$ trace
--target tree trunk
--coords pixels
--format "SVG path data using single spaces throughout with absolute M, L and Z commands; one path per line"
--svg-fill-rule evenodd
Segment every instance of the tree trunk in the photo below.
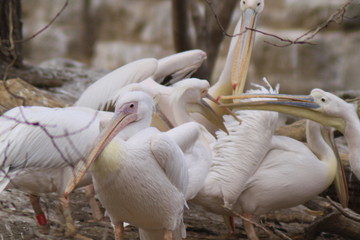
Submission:
M 203 50 L 208 54 L 207 59 L 204 63 L 194 75 L 199 78 L 210 80 L 212 75 L 221 44 L 225 34 L 223 33 L 219 24 L 220 23 L 223 29 L 227 29 L 230 23 L 231 17 L 238 1 L 239 0 L 213 1 L 210 3 L 203 2 L 205 10 L 204 14 L 198 9 L 199 7 L 196 1 L 172 0 L 173 18 L 173 25 L 174 47 L 177 52 L 188 50 L 196 48 Z M 195 42 L 192 42 L 192 38 L 190 28 L 190 13 L 191 13 L 196 36 Z
M 208 55 L 206 63 L 198 72 L 198 77 L 211 80 L 216 60 L 218 56 L 221 44 L 224 38 L 225 34 L 220 27 L 219 22 L 225 31 L 228 29 L 231 19 L 232 15 L 237 4 L 238 0 L 229 0 L 225 1 L 221 0 L 222 1 L 213 1 L 212 6 L 207 6 L 206 8 L 204 21 L 205 23 L 206 31 L 200 31 L 197 36 L 198 42 L 196 47 L 201 49 L 205 51 Z M 213 10 L 217 14 L 215 17 Z M 217 21 L 216 16 L 219 19 Z
M 23 66 L 22 57 L 22 46 L 21 42 L 22 38 L 21 8 L 21 0 L 1 0 L 0 9 L 0 41 L 1 39 L 0 48 L 0 65 L 10 65 L 19 68 Z
M 180 52 L 192 49 L 194 48 L 194 46 L 191 39 L 189 24 L 189 13 L 188 0 L 172 0 L 172 9 L 173 27 L 173 31 L 174 45 L 176 52 Z

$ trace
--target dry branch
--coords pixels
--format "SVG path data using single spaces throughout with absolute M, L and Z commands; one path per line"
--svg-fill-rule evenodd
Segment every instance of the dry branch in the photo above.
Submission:
M 58 99 L 56 99 L 49 94 L 34 87 L 28 83 L 22 80 L 17 78 L 18 79 L 10 79 L 5 82 L 0 80 L 0 114 L 1 114 L 9 109 L 19 106 L 23 105 L 34 106 L 64 107 L 66 105 Z

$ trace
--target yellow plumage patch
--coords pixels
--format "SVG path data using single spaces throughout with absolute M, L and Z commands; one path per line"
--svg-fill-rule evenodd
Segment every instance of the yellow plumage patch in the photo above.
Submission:
M 99 156 L 94 162 L 92 165 L 91 169 L 94 173 L 95 171 L 99 174 L 104 174 L 104 175 L 108 174 L 112 172 L 119 171 L 124 154 L 123 150 L 121 146 L 115 138 L 114 140 L 110 142 Z

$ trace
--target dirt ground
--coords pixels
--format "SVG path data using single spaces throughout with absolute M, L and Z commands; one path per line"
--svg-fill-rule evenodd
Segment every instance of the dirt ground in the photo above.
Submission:
M 47 195 L 42 198 L 42 206 L 45 211 L 51 226 L 51 231 L 47 234 L 42 234 L 33 217 L 33 212 L 26 193 L 16 190 L 7 190 L 0 194 L 0 240 L 40 240 L 49 239 L 53 240 L 66 239 L 74 239 L 64 237 L 61 230 L 62 226 L 59 216 L 56 196 L 52 195 Z M 184 220 L 187 227 L 187 239 L 194 240 L 226 239 L 233 240 L 247 239 L 241 223 L 241 219 L 236 219 L 236 234 L 229 235 L 222 220 L 222 217 L 205 211 L 200 207 L 190 203 L 189 208 L 185 213 Z M 90 209 L 86 202 L 85 195 L 82 189 L 77 189 L 71 196 L 71 203 L 73 214 L 79 234 L 95 240 L 114 240 L 111 224 L 107 218 L 102 222 L 92 222 L 92 217 Z M 292 239 L 300 240 L 305 238 L 303 236 L 304 229 L 315 216 L 311 216 L 307 210 L 303 207 L 284 210 L 267 216 L 266 221 L 262 220 L 262 225 L 273 226 L 276 231 L 281 233 Z M 126 228 L 125 239 L 139 239 L 137 229 L 131 225 Z M 334 240 L 344 240 L 345 238 L 338 237 L 333 235 L 324 233 L 316 239 L 319 240 L 327 239 Z M 257 230 L 258 234 L 261 239 L 282 239 L 276 236 L 271 237 L 258 227 Z M 280 222 L 278 218 L 285 219 L 289 223 Z

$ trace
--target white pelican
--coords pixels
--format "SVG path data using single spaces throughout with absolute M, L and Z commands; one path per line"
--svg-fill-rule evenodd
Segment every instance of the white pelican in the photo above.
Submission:
M 276 209 L 292 207 L 304 203 L 323 191 L 332 183 L 336 173 L 337 165 L 336 157 L 330 144 L 329 136 L 314 123 L 308 123 L 307 139 L 312 146 L 311 150 L 302 143 L 287 137 L 273 135 L 276 126 L 278 114 L 273 112 L 247 111 L 235 112 L 242 121 L 241 125 L 231 117 L 227 117 L 225 122 L 229 135 L 218 133 L 218 138 L 213 148 L 213 157 L 211 166 L 203 188 L 199 192 L 193 201 L 212 212 L 226 216 L 235 216 L 239 214 L 250 219 L 253 215 L 257 216 Z M 248 222 L 244 220 L 244 227 L 250 239 L 257 239 L 253 226 Z
M 37 107 L 17 107 L 10 110 L 3 114 L 0 119 L 0 192 L 7 188 L 18 188 L 30 193 L 30 198 L 33 205 L 39 225 L 46 225 L 46 219 L 39 205 L 37 196 L 42 193 L 47 193 L 54 192 L 59 194 L 60 204 L 66 223 L 65 228 L 65 235 L 71 235 L 75 233 L 75 229 L 69 209 L 69 200 L 62 197 L 66 181 L 72 173 L 75 164 L 84 156 L 87 149 L 95 140 L 99 133 L 101 128 L 112 115 L 112 113 L 100 112 L 90 109 L 82 109 L 77 107 L 61 108 L 55 108 Z M 79 186 L 87 185 L 91 183 L 91 178 L 90 174 L 86 174 Z
M 152 97 L 142 92 L 133 91 L 124 95 L 116 105 L 116 116 L 87 158 L 86 162 L 81 162 L 77 165 L 75 177 L 69 180 L 65 193 L 66 196 L 74 187 L 90 165 L 95 188 L 101 202 L 108 212 L 114 227 L 115 239 L 122 239 L 123 228 L 121 224 L 125 221 L 140 228 L 141 239 L 181 239 L 184 235 L 184 227 L 182 221 L 182 215 L 185 202 L 185 197 L 188 181 L 188 172 L 182 150 L 170 136 L 174 133 L 161 133 L 156 129 L 150 127 L 152 106 Z M 192 122 L 187 131 L 190 137 L 181 144 L 182 148 L 192 147 L 192 141 L 197 140 L 196 133 L 197 129 Z M 195 130 L 195 134 L 189 130 Z
M 253 31 L 246 30 L 255 28 L 257 19 L 259 15 L 263 10 L 264 6 L 264 0 L 245 0 L 240 2 L 241 15 L 233 33 L 234 37 L 232 37 L 229 48 L 225 64 L 217 82 L 209 89 L 209 93 L 213 96 L 218 97 L 216 96 L 230 95 L 235 87 L 240 88 L 242 93 L 244 86 L 248 67 L 255 35 Z
M 198 134 L 198 139 L 193 145 L 190 151 L 184 151 L 186 163 L 187 163 L 189 179 L 189 185 L 186 194 L 186 200 L 193 199 L 202 187 L 209 170 L 212 160 L 212 153 L 211 144 L 215 142 L 215 138 L 201 125 L 195 125 L 194 128 L 200 128 Z M 204 103 L 203 98 L 207 96 L 209 85 L 208 81 L 196 79 L 187 79 L 180 81 L 173 85 L 174 90 L 173 93 L 170 97 L 169 102 L 170 106 L 173 111 L 174 123 L 175 126 L 179 126 L 182 124 L 194 121 L 190 114 L 193 112 L 201 112 L 198 110 Z M 167 132 L 180 146 L 188 141 L 188 133 L 191 132 L 181 127 L 177 127 Z M 210 114 L 204 115 L 209 116 Z
M 243 91 L 245 83 L 253 45 L 255 35 L 254 31 L 247 29 L 255 29 L 257 20 L 264 7 L 264 0 L 243 0 L 239 2 L 241 14 L 233 33 L 224 67 L 216 83 L 209 88 L 209 94 L 214 97 L 229 95 L 234 91 L 237 93 L 241 93 Z M 213 126 L 210 122 L 200 116 L 193 116 L 195 120 L 202 124 L 213 134 L 219 129 Z M 212 102 L 208 102 L 209 104 L 219 116 L 223 116 L 229 113 Z
M 175 55 L 159 60 L 149 58 L 136 61 L 122 67 L 110 73 L 89 87 L 74 105 L 84 107 L 100 108 L 102 102 L 99 103 L 99 97 L 105 99 L 120 85 L 135 82 L 139 82 L 154 75 L 160 80 L 169 74 L 173 74 L 174 79 L 184 76 L 198 67 L 207 55 L 200 50 L 195 50 Z M 41 209 L 39 197 L 37 193 L 51 192 L 50 190 L 60 193 L 63 191 L 61 183 L 67 179 L 68 170 L 58 169 L 53 168 L 51 172 L 58 172 L 53 174 L 55 183 L 49 185 L 48 187 L 41 185 L 35 191 L 36 183 L 37 179 L 41 179 L 41 171 L 33 171 L 30 175 L 25 177 L 25 181 L 16 179 L 20 179 L 24 172 L 22 171 L 14 181 L 19 181 L 17 185 L 35 194 L 30 194 L 30 201 L 33 207 L 37 219 L 40 226 L 47 226 L 45 215 Z M 33 154 L 32 161 L 37 163 L 36 167 L 43 168 L 51 168 L 52 165 L 63 164 L 64 160 L 63 156 L 50 158 L 49 153 L 54 152 L 54 146 L 50 144 L 44 144 L 50 141 L 41 131 L 41 125 L 36 129 L 19 123 L 17 129 L 29 129 L 29 132 L 25 131 L 21 134 L 27 139 L 33 134 L 37 134 L 42 135 L 33 143 L 39 146 L 43 146 L 42 151 L 37 155 Z M 41 112 L 38 108 L 16 108 L 6 113 L 18 115 L 22 122 L 26 122 L 27 114 L 42 124 L 55 124 L 60 132 L 66 129 L 73 129 L 72 126 L 67 126 L 71 121 L 66 122 L 62 125 L 61 118 L 67 119 L 76 111 L 60 110 L 55 110 L 59 116 L 59 121 L 48 116 L 41 120 L 41 117 L 47 114 L 51 115 L 52 110 L 43 107 Z M 69 226 L 66 231 L 70 233 L 74 231 L 71 215 L 68 200 L 60 198 L 62 205 L 63 212 L 66 213 L 66 226 Z M 99 220 L 102 216 L 90 187 L 86 188 L 90 205 L 93 211 L 94 220 Z M 12 149 L 23 150 L 21 140 L 11 140 L 16 135 L 5 134 L 0 137 L 6 141 L 13 141 Z M 71 153 L 67 156 L 71 161 L 72 166 L 79 160 L 78 156 L 70 154 L 84 154 L 83 150 L 78 153 L 73 149 Z M 172 68 L 168 68 L 168 64 L 173 62 L 180 57 L 188 62 L 180 62 Z M 111 118 L 112 114 L 108 113 L 99 113 L 99 117 L 105 117 L 100 121 L 105 122 Z M 10 124 L 15 124 L 17 120 L 2 118 L 3 122 Z M 32 175 L 34 183 L 31 188 L 27 188 L 31 178 Z M 88 137 L 88 141 L 84 141 L 83 149 L 92 141 Z M 94 115 L 98 113 L 88 108 L 88 110 L 82 109 Z M 62 146 L 61 150 L 66 150 L 69 146 Z M 4 178 L 3 185 L 7 184 Z M 59 155 L 63 154 L 58 149 Z M 2 129 L 6 129 L 6 123 Z M 29 147 L 26 152 L 31 150 Z M 35 160 L 36 156 L 40 159 Z M 8 185 L 9 188 L 14 185 Z M 107 84 L 104 88 L 103 84 Z M 73 127 L 77 127 L 76 123 Z M 8 135 L 11 138 L 7 139 Z M 49 172 L 44 172 L 45 175 Z M 8 163 L 12 161 L 5 161 Z M 91 181 L 86 182 L 91 183 Z
M 168 56 L 159 60 L 152 58 L 141 59 L 127 64 L 109 73 L 89 86 L 81 95 L 74 105 L 88 107 L 99 110 L 106 110 L 108 100 L 112 99 L 118 90 L 127 85 L 133 83 L 138 83 L 148 78 L 150 78 L 160 84 L 167 85 L 187 77 L 197 70 L 198 68 L 206 58 L 206 53 L 201 50 L 191 50 Z
M 355 106 L 345 101 L 333 94 L 316 88 L 312 90 L 309 96 L 279 94 L 279 95 L 272 94 L 268 95 L 245 95 L 239 98 L 251 98 L 266 97 L 275 98 L 279 100 L 256 101 L 245 103 L 240 102 L 232 105 L 238 109 L 251 109 L 276 111 L 310 119 L 318 122 L 324 125 L 332 127 L 342 132 L 349 146 L 349 160 L 352 170 L 359 180 L 360 178 L 360 161 L 357 160 L 358 152 L 360 148 L 360 125 L 355 107 Z

